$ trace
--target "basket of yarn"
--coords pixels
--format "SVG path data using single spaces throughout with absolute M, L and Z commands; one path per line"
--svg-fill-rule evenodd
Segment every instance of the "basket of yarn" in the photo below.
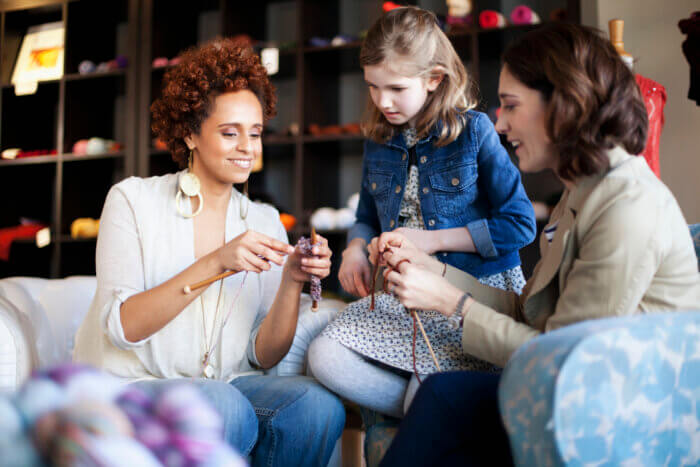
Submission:
M 88 367 L 68 364 L 37 372 L 13 396 L 0 396 L 0 458 L 5 466 L 48 465 L 114 466 L 123 465 L 156 466 L 242 466 L 246 464 L 223 439 L 222 420 L 193 384 L 168 385 L 161 391 L 150 395 L 139 388 L 127 385 L 113 377 Z

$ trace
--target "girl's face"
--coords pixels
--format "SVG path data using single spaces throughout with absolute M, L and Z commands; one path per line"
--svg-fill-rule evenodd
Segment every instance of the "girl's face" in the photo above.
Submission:
M 557 165 L 556 151 L 546 131 L 545 123 L 546 113 L 546 103 L 541 93 L 524 85 L 509 72 L 506 65 L 501 70 L 499 82 L 499 97 L 501 105 L 500 113 L 495 127 L 498 132 L 506 136 L 508 141 L 516 148 L 515 153 L 519 160 L 519 168 L 525 172 L 537 172 L 548 168 L 556 171 Z
M 262 149 L 263 113 L 261 104 L 255 94 L 247 89 L 223 94 L 215 97 L 210 114 L 202 123 L 200 131 L 185 138 L 185 142 L 194 152 L 193 171 L 201 178 L 213 180 L 222 184 L 242 183 L 247 180 L 257 158 L 261 157 Z
M 442 78 L 431 78 L 427 80 L 420 77 L 408 77 L 398 74 L 384 63 L 376 65 L 368 65 L 364 67 L 364 77 L 369 89 L 371 99 L 390 124 L 399 126 L 407 123 L 411 126 L 415 126 L 415 120 L 426 100 L 429 92 L 435 91 Z

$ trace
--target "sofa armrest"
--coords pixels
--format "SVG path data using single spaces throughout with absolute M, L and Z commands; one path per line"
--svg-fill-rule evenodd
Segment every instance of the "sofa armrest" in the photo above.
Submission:
M 504 370 L 499 389 L 499 404 L 516 465 L 645 465 L 649 462 L 656 465 L 697 465 L 700 461 L 700 446 L 696 429 L 700 420 L 700 311 L 640 315 L 588 321 L 545 334 L 522 346 L 513 356 Z
M 266 374 L 281 376 L 302 375 L 306 374 L 306 362 L 307 350 L 311 342 L 341 310 L 345 308 L 346 303 L 340 300 L 323 298 L 319 303 L 319 311 L 311 312 L 311 297 L 305 293 L 301 295 L 298 324 L 293 342 L 286 356 L 275 366 L 267 370 Z
M 12 392 L 26 380 L 37 363 L 36 349 L 31 344 L 33 340 L 33 330 L 26 317 L 13 306 L 4 296 L 0 296 L 0 392 Z

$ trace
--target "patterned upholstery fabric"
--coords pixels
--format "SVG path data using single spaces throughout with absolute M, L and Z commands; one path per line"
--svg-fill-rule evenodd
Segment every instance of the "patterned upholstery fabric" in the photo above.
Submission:
M 526 344 L 516 352 L 504 371 L 499 390 L 500 409 L 508 432 L 515 465 L 585 466 L 640 465 L 700 465 L 700 310 L 588 321 L 546 334 Z
M 700 223 L 697 223 L 690 226 L 691 235 L 693 239 L 695 248 L 696 255 L 698 258 L 698 266 L 700 270 Z

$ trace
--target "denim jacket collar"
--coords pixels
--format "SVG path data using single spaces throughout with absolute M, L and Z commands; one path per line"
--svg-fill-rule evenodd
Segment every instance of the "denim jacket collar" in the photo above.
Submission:
M 386 145 L 404 151 L 408 150 L 405 138 L 403 128 L 395 133 L 393 137 L 389 139 L 386 143 Z M 428 132 L 427 136 L 417 141 L 416 145 L 424 144 L 428 142 L 434 138 L 439 136 L 442 128 L 442 121 L 438 121 Z

